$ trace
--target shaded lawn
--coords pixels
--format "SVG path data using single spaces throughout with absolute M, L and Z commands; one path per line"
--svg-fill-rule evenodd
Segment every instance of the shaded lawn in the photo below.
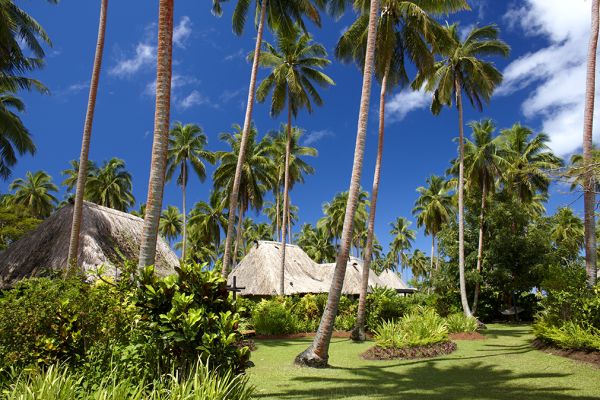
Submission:
M 293 358 L 310 344 L 311 339 L 275 340 L 256 341 L 258 349 L 252 354 L 252 360 L 257 365 L 248 371 L 251 383 L 256 387 L 256 397 L 262 399 L 378 399 L 445 400 L 449 399 L 534 400 L 600 399 L 600 369 L 562 357 L 550 355 L 534 349 L 530 345 L 532 338 L 529 326 L 490 325 L 485 334 L 488 340 L 458 341 L 458 350 L 452 354 L 433 359 L 419 360 L 365 361 L 359 355 L 374 343 L 353 344 L 349 339 L 333 339 L 330 351 L 330 368 L 323 370 L 296 367 L 293 363 Z

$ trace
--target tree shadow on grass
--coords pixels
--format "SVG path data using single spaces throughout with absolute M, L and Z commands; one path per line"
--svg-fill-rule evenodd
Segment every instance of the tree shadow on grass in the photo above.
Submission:
M 355 396 L 377 399 L 446 400 L 457 399 L 516 400 L 522 399 L 535 400 L 546 400 L 597 399 L 597 397 L 583 397 L 572 394 L 573 390 L 566 386 L 553 384 L 555 378 L 566 378 L 570 374 L 556 373 L 534 373 L 516 374 L 509 370 L 503 369 L 477 362 L 471 362 L 456 366 L 441 367 L 438 359 L 412 364 L 370 366 L 355 368 L 337 368 L 346 370 L 346 374 L 340 374 L 336 377 L 328 376 L 298 376 L 291 380 L 297 383 L 293 388 L 283 389 L 276 393 L 257 394 L 257 398 L 292 399 L 340 399 Z
M 281 347 L 306 347 L 312 343 L 313 339 L 312 337 L 303 337 L 305 338 L 285 339 L 261 339 L 256 341 L 256 346 L 263 346 L 268 348 Z M 332 344 L 343 342 L 347 342 L 351 339 L 343 338 L 333 338 L 331 341 Z

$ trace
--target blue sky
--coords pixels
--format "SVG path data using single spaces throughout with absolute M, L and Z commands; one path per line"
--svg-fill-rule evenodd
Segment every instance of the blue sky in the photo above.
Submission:
M 566 9 L 562 0 L 472 0 L 472 11 L 448 16 L 448 22 L 460 22 L 462 27 L 495 23 L 502 29 L 502 38 L 512 46 L 511 58 L 494 60 L 505 75 L 505 82 L 483 114 L 466 107 L 465 121 L 490 117 L 502 128 L 519 121 L 551 136 L 551 147 L 560 155 L 567 156 L 580 148 L 590 1 L 572 0 Z M 98 162 L 113 157 L 123 158 L 134 177 L 134 193 L 138 204 L 145 202 L 153 128 L 157 1 L 110 1 L 104 62 L 97 104 L 90 158 Z M 12 178 L 23 176 L 26 171 L 47 170 L 59 183 L 68 161 L 78 157 L 97 31 L 99 2 L 64 0 L 57 6 L 35 1 L 16 1 L 45 27 L 53 41 L 44 69 L 34 74 L 52 90 L 52 96 L 22 93 L 28 107 L 23 119 L 34 136 L 39 152 L 33 157 L 24 157 L 19 161 Z M 234 2 L 226 2 L 223 18 L 211 16 L 209 2 L 178 0 L 175 5 L 175 36 L 172 120 L 200 124 L 208 136 L 210 150 L 225 149 L 218 139 L 218 133 L 230 130 L 231 123 L 242 123 L 250 68 L 244 57 L 253 48 L 255 31 L 249 23 L 243 36 L 236 37 L 231 31 L 231 12 Z M 410 217 L 417 189 L 430 174 L 442 174 L 456 153 L 457 117 L 455 110 L 444 110 L 438 118 L 428 112 L 429 95 L 396 89 L 388 98 L 386 139 L 376 233 L 385 245 L 389 240 L 389 223 L 399 216 Z M 362 76 L 356 67 L 334 61 L 327 72 L 336 82 L 336 86 L 322 92 L 325 104 L 311 115 L 300 113 L 297 124 L 306 130 L 305 142 L 317 148 L 320 155 L 311 162 L 318 172 L 292 191 L 292 202 L 300 207 L 300 222 L 315 222 L 321 215 L 321 204 L 349 187 Z M 375 154 L 379 86 L 374 84 L 362 185 L 370 191 Z M 337 21 L 324 16 L 322 28 L 309 26 L 314 38 L 325 45 L 331 55 L 341 32 L 352 23 L 355 14 L 351 12 Z M 261 135 L 277 127 L 285 118 L 270 119 L 267 104 L 255 107 L 254 119 Z M 579 214 L 581 206 L 564 186 L 555 185 L 548 208 L 551 213 L 556 207 L 573 203 Z M 189 203 L 209 198 L 210 182 L 202 184 L 193 178 L 188 193 Z M 165 188 L 165 204 L 181 205 L 181 191 L 172 182 Z M 429 252 L 430 241 L 420 232 L 415 246 Z M 6 193 L 8 185 L 5 181 L 0 190 Z

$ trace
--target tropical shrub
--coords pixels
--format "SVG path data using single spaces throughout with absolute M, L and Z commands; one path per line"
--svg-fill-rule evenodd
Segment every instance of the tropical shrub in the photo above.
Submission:
M 255 306 L 252 316 L 253 325 L 257 334 L 268 335 L 273 335 L 295 333 L 299 331 L 299 324 L 296 315 L 290 312 L 290 306 L 287 302 L 287 299 L 277 298 L 278 299 L 263 300 Z
M 544 322 L 539 322 L 533 325 L 533 329 L 535 336 L 545 342 L 550 343 L 564 349 L 570 349 L 590 351 L 600 351 L 600 330 L 591 326 L 582 326 L 571 321 L 568 321 L 559 326 L 554 326 Z
M 474 332 L 478 329 L 478 324 L 476 318 L 471 316 L 467 316 L 463 313 L 456 313 L 449 315 L 446 319 L 448 329 L 448 333 L 453 333 Z
M 376 287 L 372 289 L 372 292 L 367 295 L 367 302 L 366 325 L 371 331 L 375 328 L 383 321 L 392 321 L 400 318 L 416 307 L 421 306 L 425 306 L 431 298 L 425 295 L 417 294 L 406 296 L 399 295 L 394 289 Z
M 374 337 L 376 341 L 376 345 L 383 348 L 399 348 L 431 345 L 448 341 L 448 329 L 444 319 L 437 314 L 433 309 L 419 307 L 410 312 L 397 321 L 385 321 L 379 324 L 374 331 Z

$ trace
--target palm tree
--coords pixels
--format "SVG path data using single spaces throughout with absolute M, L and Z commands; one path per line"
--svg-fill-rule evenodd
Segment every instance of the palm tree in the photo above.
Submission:
M 489 119 L 478 122 L 473 122 L 468 125 L 472 128 L 472 140 L 466 139 L 464 151 L 465 185 L 467 190 L 475 189 L 481 193 L 481 205 L 479 219 L 479 232 L 477 262 L 477 272 L 481 275 L 483 259 L 485 213 L 488 194 L 493 193 L 495 188 L 497 179 L 503 175 L 503 171 L 507 169 L 507 164 L 502 144 L 502 137 L 494 138 L 495 124 Z M 474 316 L 477 309 L 480 290 L 480 281 L 476 282 L 473 302 L 471 311 Z M 460 165 L 455 161 L 452 168 L 455 174 Z
M 415 249 L 412 254 L 408 259 L 408 265 L 410 266 L 413 276 L 417 279 L 420 277 L 426 277 L 429 271 L 428 264 L 427 256 L 419 249 Z
M 30 212 L 31 216 L 39 219 L 43 219 L 49 216 L 54 209 L 58 199 L 51 192 L 58 192 L 58 187 L 52 183 L 52 178 L 44 171 L 38 171 L 34 173 L 27 171 L 25 179 L 19 178 L 13 181 L 9 186 L 9 190 L 16 192 L 9 197 L 9 203 L 16 205 L 20 205 L 24 207 Z
M 585 239 L 585 250 L 586 270 L 588 274 L 588 283 L 590 287 L 595 285 L 597 278 L 597 255 L 595 229 L 595 213 L 596 201 L 595 196 L 593 171 L 591 166 L 592 162 L 593 140 L 593 127 L 595 96 L 596 62 L 600 21 L 600 0 L 592 0 L 591 21 L 591 31 L 588 50 L 585 105 L 584 114 L 583 140 L 584 178 L 584 217 Z
M 272 93 L 270 113 L 272 117 L 276 117 L 287 107 L 287 134 L 284 166 L 283 193 L 283 211 L 281 239 L 280 295 L 284 295 L 284 284 L 286 245 L 286 236 L 287 232 L 290 183 L 290 167 L 292 132 L 292 118 L 297 118 L 299 112 L 305 107 L 310 114 L 312 110 L 312 103 L 321 106 L 323 102 L 315 87 L 315 83 L 323 88 L 334 84 L 333 80 L 325 74 L 321 70 L 330 64 L 325 48 L 321 44 L 312 42 L 312 37 L 306 33 L 301 33 L 299 26 L 289 31 L 281 31 L 276 34 L 277 48 L 265 41 L 260 65 L 270 69 L 271 73 L 262 81 L 257 90 L 257 100 L 262 103 Z
M 360 183 L 364 154 L 366 131 L 368 119 L 370 97 L 373 71 L 379 9 L 379 0 L 371 0 L 369 14 L 367 42 L 363 72 L 363 80 L 358 119 L 356 142 L 350 186 L 343 227 L 341 244 L 338 255 L 326 306 L 317 332 L 311 345 L 294 359 L 297 364 L 315 367 L 321 367 L 328 365 L 328 351 L 334 324 L 337 313 L 349 255 L 351 247 L 354 217 L 358 204 L 358 199 L 360 192 Z
M 61 175 L 65 176 L 65 179 L 61 183 L 62 186 L 65 186 L 68 192 L 72 191 L 76 187 L 78 178 L 79 170 L 79 160 L 71 160 L 69 163 L 71 167 L 62 171 L 61 170 Z M 88 159 L 87 176 L 88 180 L 92 176 L 96 174 L 98 168 L 96 164 L 92 161 Z
M 413 84 L 413 88 L 420 88 L 424 86 L 427 91 L 434 93 L 431 109 L 434 114 L 440 114 L 442 106 L 452 106 L 454 97 L 459 116 L 459 168 L 458 191 L 459 227 L 459 274 L 461 301 L 465 315 L 471 315 L 466 293 L 464 247 L 464 129 L 462 95 L 465 94 L 473 106 L 481 110 L 484 102 L 489 102 L 494 90 L 502 81 L 502 75 L 491 62 L 485 61 L 487 57 L 497 55 L 507 57 L 510 50 L 509 46 L 498 38 L 499 32 L 496 26 L 492 25 L 473 28 L 461 41 L 458 25 L 454 24 L 446 28 L 450 41 L 438 50 L 443 60 L 436 63 L 432 71 L 425 73 L 419 73 Z
M 152 153 L 144 225 L 140 246 L 139 269 L 155 263 L 156 247 L 163 197 L 167 163 L 170 117 L 170 107 L 172 63 L 174 0 L 159 0 L 158 40 L 157 59 L 156 99 Z
M 451 184 L 439 176 L 433 175 L 426 179 L 427 187 L 422 186 L 416 189 L 419 195 L 412 213 L 417 216 L 417 227 L 425 227 L 425 233 L 432 236 L 432 241 L 430 267 L 432 271 L 434 258 L 438 259 L 436 263 L 436 269 L 439 266 L 439 257 L 435 257 L 436 237 L 446 223 L 450 221 L 454 214 L 454 208 L 453 197 L 451 193 Z
M 316 228 L 309 224 L 303 224 L 300 231 L 297 235 L 297 243 L 307 254 L 312 260 L 319 264 L 333 262 L 335 258 L 336 249 L 331 242 L 331 239 L 324 230 Z
M 571 184 L 571 191 L 572 191 L 579 187 L 582 193 L 585 182 L 584 175 L 584 163 L 583 154 L 573 154 L 570 159 L 570 167 L 565 171 L 564 176 Z M 594 146 L 591 153 L 592 160 L 591 165 L 591 169 L 593 174 L 594 184 L 594 192 L 600 192 L 600 150 Z
M 264 201 L 264 195 L 268 188 L 272 187 L 274 180 L 274 167 L 273 162 L 269 157 L 270 144 L 268 137 L 257 142 L 258 131 L 253 127 L 249 135 L 246 147 L 246 154 L 243 160 L 239 185 L 239 198 L 238 208 L 239 216 L 237 226 L 237 238 L 234 253 L 236 259 L 238 255 L 237 251 L 241 243 L 243 228 L 243 219 L 245 213 L 250 207 L 258 211 L 262 208 Z M 220 162 L 213 175 L 213 183 L 216 189 L 223 190 L 231 195 L 237 172 L 237 164 L 242 143 L 242 129 L 238 124 L 233 125 L 235 133 L 222 133 L 219 138 L 230 146 L 230 151 L 220 151 L 215 153 Z M 223 263 L 222 275 L 226 277 L 225 263 Z M 232 222 L 228 219 L 227 225 L 229 231 L 229 226 Z
M 179 172 L 177 179 L 177 184 L 182 188 L 182 214 L 183 218 L 182 259 L 186 259 L 187 216 L 186 205 L 186 189 L 189 177 L 189 163 L 202 183 L 206 177 L 206 167 L 204 161 L 210 162 L 211 164 L 215 162 L 215 157 L 212 152 L 205 150 L 207 143 L 207 138 L 198 125 L 194 124 L 188 124 L 184 125 L 180 122 L 176 122 L 170 132 L 166 179 L 169 181 L 178 168 Z
M 91 81 L 86 114 L 84 125 L 81 148 L 79 163 L 80 167 L 78 173 L 74 206 L 70 237 L 68 257 L 68 266 L 73 268 L 77 268 L 77 261 L 79 245 L 79 237 L 82 219 L 83 203 L 85 195 L 86 181 L 88 177 L 87 167 L 95 108 L 103 54 L 106 28 L 106 16 L 108 4 L 108 0 L 101 0 L 98 35 L 97 40 Z
M 189 225 L 197 231 L 197 236 L 204 238 L 205 244 L 213 244 L 217 249 L 221 243 L 221 230 L 226 231 L 227 219 L 224 210 L 226 202 L 222 192 L 217 191 L 213 191 L 210 197 L 209 204 L 203 201 L 197 202 L 191 212 L 189 221 Z
M 316 24 L 320 26 L 320 15 L 310 0 L 257 0 L 257 12 L 260 4 L 260 11 L 254 21 L 258 21 L 255 47 L 250 79 L 249 89 L 244 123 L 241 135 L 239 157 L 236 167 L 236 172 L 231 187 L 228 223 L 222 269 L 225 275 L 229 272 L 231 245 L 233 237 L 233 228 L 238 207 L 238 199 L 246 150 L 247 145 L 252 127 L 252 117 L 258 68 L 261 56 L 261 50 L 265 20 L 271 29 L 276 32 L 283 32 L 292 30 L 295 22 L 304 28 L 302 17 L 306 16 Z M 233 13 L 233 31 L 240 36 L 243 32 L 251 0 L 239 0 Z M 213 0 L 213 13 L 220 16 L 221 10 L 220 3 L 227 0 Z
M 103 166 L 97 169 L 94 175 L 90 176 L 87 182 L 87 187 L 86 200 L 107 207 L 122 211 L 126 211 L 136 203 L 132 191 L 132 179 L 131 175 L 126 169 L 125 162 L 117 157 L 104 162 Z
M 348 192 L 342 192 L 335 195 L 334 199 L 330 202 L 323 205 L 323 210 L 324 216 L 317 223 L 317 228 L 325 231 L 329 237 L 333 238 L 337 248 L 338 243 L 338 239 L 342 236 L 343 226 L 346 210 L 346 205 L 348 201 Z M 357 207 L 354 217 L 354 221 L 353 225 L 360 230 L 360 227 L 366 227 L 366 223 L 368 216 L 367 207 L 369 203 L 367 199 L 369 194 L 365 191 L 361 190 L 358 196 Z M 356 244 L 356 236 L 353 235 L 352 245 Z
M 15 112 L 25 112 L 25 106 L 23 101 L 14 95 L 13 92 L 6 90 L 0 85 L 0 177 L 4 180 L 8 179 L 12 172 L 12 167 L 17 163 L 17 155 L 23 155 L 27 153 L 33 155 L 36 151 L 36 147 L 29 132 L 19 117 Z
M 182 215 L 177 207 L 169 205 L 167 209 L 162 211 L 159 227 L 159 233 L 165 238 L 170 241 L 174 240 L 182 233 L 183 227 Z
M 393 237 L 390 247 L 390 254 L 393 254 L 395 259 L 396 265 L 401 265 L 402 269 L 408 265 L 408 261 L 403 251 L 409 250 L 416 237 L 416 232 L 410 229 L 411 222 L 409 222 L 406 218 L 398 217 L 395 222 L 390 224 L 392 228 L 390 232 Z
M 269 133 L 271 140 L 271 145 L 270 154 L 276 168 L 277 181 L 273 190 L 275 198 L 274 208 L 270 217 L 269 217 L 273 223 L 275 232 L 276 240 L 280 241 L 280 229 L 282 217 L 281 213 L 283 201 L 280 195 L 281 189 L 281 185 L 285 178 L 285 164 L 287 145 L 287 125 L 281 124 L 279 131 Z M 289 173 L 289 190 L 290 192 L 296 183 L 304 183 L 305 176 L 314 174 L 315 170 L 303 157 L 310 156 L 315 158 L 318 154 L 317 150 L 313 147 L 300 145 L 301 138 L 304 133 L 303 129 L 293 126 L 290 144 Z
M 129 213 L 137 217 L 144 219 L 145 217 L 146 208 L 146 204 L 141 204 L 138 210 L 129 211 L 131 212 Z
M 553 223 L 551 224 L 550 237 L 556 246 L 562 246 L 574 254 L 578 254 L 583 246 L 584 242 L 584 225 L 581 219 L 573 213 L 573 210 L 567 207 L 562 207 L 558 209 L 553 217 Z

